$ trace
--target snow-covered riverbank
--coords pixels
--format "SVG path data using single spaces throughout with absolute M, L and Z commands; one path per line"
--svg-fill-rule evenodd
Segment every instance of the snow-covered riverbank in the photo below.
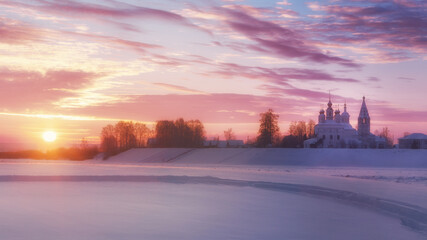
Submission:
M 0 239 L 7 239 L 329 239 L 424 239 L 427 235 L 427 169 L 423 160 L 423 151 L 387 150 L 391 152 L 381 154 L 381 150 L 360 150 L 359 156 L 371 155 L 370 159 L 351 156 L 342 159 L 346 149 L 313 151 L 285 151 L 278 149 L 134 149 L 107 160 L 67 161 L 4 160 L 0 161 L 0 185 L 2 192 L 0 199 L 0 210 L 3 214 L 0 224 Z M 339 165 L 335 157 L 342 158 Z M 381 158 L 373 159 L 377 153 Z

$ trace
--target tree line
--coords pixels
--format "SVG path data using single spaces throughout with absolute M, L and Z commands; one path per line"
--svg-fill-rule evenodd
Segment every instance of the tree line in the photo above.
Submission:
M 114 155 L 132 148 L 139 147 L 146 147 L 148 139 L 153 135 L 153 132 L 143 123 L 128 121 L 119 121 L 114 125 L 110 124 L 104 127 L 101 132 L 101 149 L 104 153 L 106 157 Z
M 49 151 L 44 152 L 37 150 L 26 150 L 6 152 L 0 152 L 0 159 L 34 159 L 57 160 L 61 159 L 76 160 L 82 160 L 91 159 L 95 157 L 99 152 L 98 146 L 88 144 L 87 139 L 83 138 L 80 145 L 67 148 L 63 147 L 55 149 L 47 150 Z
M 101 134 L 101 148 L 105 155 L 105 157 L 108 157 L 132 148 L 153 147 L 202 147 L 206 137 L 204 127 L 200 120 L 193 120 L 185 121 L 182 117 L 174 121 L 168 120 L 163 120 L 157 121 L 153 130 L 149 129 L 145 124 L 137 122 L 135 123 L 131 121 L 120 121 L 114 125 L 109 124 L 102 129 Z
M 182 117 L 174 121 L 170 120 L 160 120 L 156 122 L 155 127 L 151 130 L 143 123 L 128 121 L 120 121 L 114 125 L 108 125 L 103 128 L 101 132 L 101 148 L 106 157 L 125 151 L 131 148 L 152 147 L 162 147 L 169 148 L 171 147 L 186 148 L 202 147 L 206 139 L 206 135 L 203 123 L 199 120 L 191 120 L 185 121 Z M 280 130 L 278 124 L 279 114 L 276 114 L 271 108 L 265 112 L 260 114 L 258 135 L 254 141 L 248 144 L 257 147 L 303 147 L 303 141 L 310 137 L 314 136 L 314 121 L 310 120 L 307 125 L 304 121 L 292 122 L 289 129 L 290 135 L 281 139 Z M 224 136 L 227 142 L 236 139 L 234 132 L 230 128 L 224 131 Z
M 157 147 L 202 147 L 205 139 L 206 139 L 204 127 L 200 120 L 193 120 L 185 121 L 182 117 L 174 121 L 167 120 L 157 121 L 155 128 L 155 142 L 153 142 L 152 146 Z
M 170 120 L 161 120 L 157 121 L 154 128 L 150 129 L 143 123 L 128 121 L 120 121 L 114 125 L 108 125 L 103 128 L 101 134 L 101 149 L 104 153 L 106 157 L 125 151 L 131 148 L 152 147 L 163 147 L 168 148 L 172 147 L 185 148 L 203 147 L 206 135 L 203 123 L 199 120 L 191 120 L 185 121 L 182 117 L 174 121 Z M 288 130 L 289 134 L 282 137 L 280 134 L 280 129 L 278 125 L 279 114 L 275 113 L 272 109 L 268 109 L 266 112 L 260 113 L 258 136 L 252 141 L 248 140 L 245 144 L 257 147 L 273 147 L 296 148 L 302 148 L 305 140 L 315 137 L 314 128 L 316 124 L 314 120 L 304 121 L 295 121 L 291 122 Z M 384 128 L 378 135 L 385 138 L 389 148 L 393 143 L 393 139 L 388 128 Z M 234 132 L 230 128 L 224 131 L 224 136 L 227 142 L 236 139 Z M 219 136 L 215 139 L 219 142 Z
M 315 136 L 314 128 L 316 124 L 314 120 L 310 120 L 306 123 L 305 121 L 294 121 L 290 123 L 289 130 L 289 135 L 283 137 L 281 144 L 281 147 L 290 148 L 302 148 L 305 140 L 312 138 Z

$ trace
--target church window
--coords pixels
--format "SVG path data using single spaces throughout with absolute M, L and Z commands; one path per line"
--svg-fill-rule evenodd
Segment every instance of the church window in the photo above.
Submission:
M 323 139 L 325 139 L 325 135 L 323 135 Z
M 330 139 L 332 140 L 333 139 L 333 135 L 330 135 Z
M 340 140 L 340 135 L 337 135 L 337 140 Z
M 363 118 L 363 124 L 366 124 L 366 120 L 367 119 Z

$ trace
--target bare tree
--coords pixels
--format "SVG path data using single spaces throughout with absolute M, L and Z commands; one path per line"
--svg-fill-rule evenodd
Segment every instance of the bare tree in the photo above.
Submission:
M 190 129 L 192 138 L 191 139 L 191 144 L 189 144 L 193 147 L 195 146 L 198 147 L 203 146 L 203 144 L 206 138 L 205 135 L 206 135 L 205 131 L 204 126 L 200 120 L 196 119 L 197 120 L 191 120 L 187 121 L 187 124 Z
M 302 144 L 302 143 L 306 138 L 307 132 L 306 134 L 306 129 L 307 129 L 305 121 L 298 121 L 296 131 L 296 136 L 297 136 L 300 143 Z
M 308 125 L 303 121 L 294 121 L 290 123 L 289 130 L 289 135 L 284 137 L 282 141 L 282 145 L 285 147 L 292 147 L 290 148 L 299 147 L 303 147 L 303 143 L 307 138 L 307 134 L 308 136 L 312 130 L 313 132 L 313 137 L 314 135 L 314 126 Z M 310 124 L 314 124 L 314 122 Z
M 105 153 L 104 158 L 108 158 L 108 157 L 117 153 L 118 151 L 116 132 L 114 126 L 110 124 L 108 125 L 102 129 L 101 136 L 101 150 Z
M 136 147 L 136 138 L 134 132 L 134 125 L 132 121 L 128 122 L 124 121 L 120 121 L 115 125 L 114 129 L 115 127 L 116 136 L 118 140 L 118 148 L 122 151 L 127 150 L 131 148 Z
M 146 147 L 147 141 L 150 136 L 150 130 L 146 125 L 142 123 L 136 122 L 134 125 L 135 136 L 136 140 L 136 147 L 142 148 L 140 147 Z
M 290 124 L 288 132 L 289 132 L 289 135 L 296 136 L 297 134 L 297 123 L 296 121 L 292 121 Z
M 224 131 L 224 136 L 226 141 L 233 140 L 237 139 L 236 138 L 236 137 L 232 129 L 232 128 L 227 129 L 229 130 Z
M 316 124 L 314 120 L 310 119 L 308 123 L 307 122 L 306 130 L 307 138 L 313 138 L 315 136 L 315 132 L 314 129 Z
M 389 131 L 388 127 L 384 127 L 380 133 L 379 136 L 385 139 L 386 141 L 386 147 L 390 148 L 393 147 L 394 140 L 394 136 L 392 135 L 390 129 Z

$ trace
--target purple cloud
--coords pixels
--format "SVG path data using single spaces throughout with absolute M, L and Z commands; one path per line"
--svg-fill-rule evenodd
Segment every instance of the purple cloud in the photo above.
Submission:
M 343 5 L 324 5 L 326 6 L 310 5 L 314 10 L 324 12 L 328 15 L 322 22 L 313 24 L 311 30 L 321 34 L 329 41 L 345 44 L 350 44 L 369 43 L 387 51 L 392 53 L 383 57 L 396 58 L 393 60 L 405 60 L 411 57 L 411 54 L 416 54 L 425 53 L 427 48 L 427 15 L 426 13 L 427 3 L 422 1 L 373 1 L 360 0 Z
M 370 77 L 369 76 L 368 81 L 373 82 L 378 82 L 381 80 L 379 78 L 375 77 Z
M 225 22 L 231 29 L 245 36 L 255 42 L 257 44 L 248 44 L 248 48 L 255 51 L 287 58 L 298 58 L 312 62 L 326 64 L 333 63 L 348 67 L 360 67 L 360 65 L 351 60 L 324 53 L 308 41 L 305 37 L 293 30 L 281 26 L 272 22 L 258 19 L 247 14 L 241 11 L 233 10 L 225 8 L 216 8 L 216 11 L 227 16 L 227 20 Z
M 329 93 L 324 91 L 318 91 L 306 89 L 299 88 L 289 85 L 286 87 L 264 84 L 258 88 L 267 92 L 268 92 L 269 96 L 276 97 L 298 97 L 303 100 L 304 98 L 305 106 L 316 106 L 319 104 L 326 104 L 329 98 Z M 338 95 L 333 93 L 333 103 L 343 103 L 345 102 L 350 103 L 359 103 L 361 99 L 355 99 Z
M 413 81 L 416 79 L 409 77 L 398 77 L 399 80 L 402 80 L 408 82 Z
M 210 74 L 214 74 L 219 75 L 223 77 L 243 77 L 253 79 L 257 79 L 280 85 L 289 85 L 288 82 L 289 80 L 312 81 L 323 81 L 342 82 L 355 83 L 360 81 L 350 78 L 344 78 L 336 77 L 330 74 L 323 71 L 314 69 L 282 68 L 272 68 L 256 67 L 244 66 L 232 63 L 223 63 L 217 65 L 217 70 L 210 72 Z

